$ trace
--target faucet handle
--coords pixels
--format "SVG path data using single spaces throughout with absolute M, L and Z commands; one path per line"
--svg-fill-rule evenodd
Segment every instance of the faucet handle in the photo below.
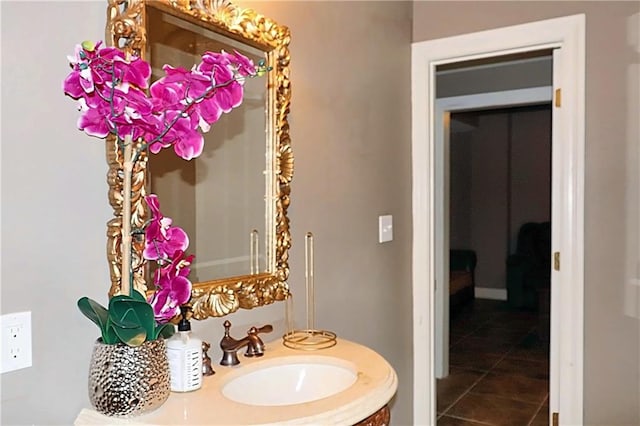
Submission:
M 269 324 L 267 324 L 259 328 L 253 327 L 247 332 L 250 334 L 269 333 L 273 331 L 273 326 Z
M 231 324 L 229 320 L 226 320 L 223 324 L 225 330 L 224 333 L 224 334 L 227 338 L 229 335 Z
M 209 350 L 211 346 L 207 341 L 202 341 L 202 366 L 203 364 L 202 370 L 203 376 L 208 376 L 216 374 L 211 365 L 211 359 L 208 354 L 208 350 Z
M 259 328 L 253 327 L 250 328 L 247 333 L 250 343 L 247 347 L 246 351 L 245 356 L 250 357 L 261 357 L 264 353 L 265 345 L 258 335 L 260 333 L 270 333 L 273 329 L 272 325 L 267 324 Z

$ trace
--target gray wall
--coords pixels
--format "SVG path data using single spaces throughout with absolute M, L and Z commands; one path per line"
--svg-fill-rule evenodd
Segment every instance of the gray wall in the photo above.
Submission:
M 392 413 L 395 425 L 412 424 L 412 404 L 411 221 L 411 166 L 410 77 L 411 2 L 305 2 L 254 2 L 255 8 L 290 27 L 292 34 L 291 51 L 292 99 L 291 132 L 295 160 L 291 212 L 293 243 L 290 281 L 296 302 L 298 319 L 304 318 L 304 235 L 308 230 L 315 235 L 316 326 L 336 331 L 339 336 L 366 344 L 382 354 L 394 366 L 399 377 L 399 387 Z M 393 214 L 394 241 L 382 244 L 377 243 L 378 215 Z
M 395 425 L 411 424 L 412 385 L 411 302 L 410 81 L 411 2 L 237 2 L 240 6 L 253 8 L 292 28 L 291 58 L 292 99 L 291 130 L 295 159 L 291 212 L 293 242 L 290 285 L 296 298 L 297 318 L 301 326 L 304 294 L 304 232 L 316 233 L 316 326 L 336 331 L 339 336 L 366 344 L 385 356 L 398 372 L 400 385 L 392 411 Z M 2 375 L 2 424 L 70 424 L 81 408 L 87 406 L 86 377 L 92 344 L 98 330 L 75 307 L 77 298 L 86 295 L 105 302 L 109 285 L 105 251 L 105 223 L 110 215 L 106 193 L 104 144 L 75 130 L 77 115 L 73 102 L 62 95 L 61 83 L 69 70 L 66 57 L 82 39 L 103 39 L 106 2 L 22 2 L 0 1 L 2 41 L 2 298 L 2 313 L 29 310 L 33 313 L 34 367 Z M 230 315 L 234 330 L 246 330 L 248 324 L 274 323 L 274 340 L 283 332 L 284 303 Z M 222 320 L 212 319 L 194 324 L 194 332 L 214 343 L 222 337 Z M 383 214 L 394 215 L 394 242 L 377 244 L 377 216 Z M 212 359 L 219 359 L 219 353 L 213 350 Z
M 510 138 L 506 114 L 480 114 L 478 121 L 478 128 L 473 132 L 471 154 L 473 160 L 471 175 L 472 184 L 471 197 L 471 247 L 477 251 L 478 263 L 475 277 L 478 287 L 495 288 L 504 288 L 506 277 L 504 260 L 507 252 L 507 231 L 508 211 L 506 207 L 509 181 L 508 170 L 508 146 Z
M 516 249 L 518 232 L 524 223 L 550 221 L 551 204 L 551 112 L 550 108 L 530 110 L 521 110 L 511 113 L 511 126 L 512 130 L 510 151 L 511 155 L 510 167 L 511 171 L 509 225 L 509 253 L 514 253 Z
M 468 123 L 475 123 L 475 127 L 467 126 L 467 130 L 462 132 L 452 132 L 450 142 L 450 183 L 450 248 L 469 248 L 476 252 L 478 259 L 475 275 L 477 287 L 506 289 L 506 261 L 508 254 L 515 253 L 518 230 L 523 223 L 550 221 L 550 172 L 551 113 L 548 107 L 543 109 L 535 108 L 520 108 L 508 110 L 474 111 L 452 114 L 452 120 L 461 120 Z
M 449 217 L 450 221 L 449 240 L 450 249 L 472 249 L 471 243 L 472 233 L 470 216 L 471 210 L 471 183 L 472 161 L 471 152 L 473 140 L 472 135 L 474 129 L 470 126 L 463 131 L 452 131 L 450 135 L 450 188 Z M 457 120 L 453 114 L 451 121 L 452 127 Z
M 104 301 L 109 285 L 109 275 L 106 262 L 106 222 L 110 213 L 107 201 L 105 153 L 104 142 L 84 135 L 75 128 L 78 115 L 73 102 L 63 96 L 62 83 L 69 70 L 67 55 L 72 54 L 75 45 L 85 39 L 102 39 L 105 10 L 102 4 L 91 3 L 0 2 L 1 17 L 2 169 L 2 226 L 1 313 L 32 311 L 33 367 L 1 375 L 2 399 L 2 424 L 70 424 L 80 408 L 88 403 L 86 388 L 89 358 L 93 340 L 97 337 L 97 329 L 80 314 L 76 306 L 77 299 L 84 295 Z
M 639 359 L 639 330 L 637 312 L 638 299 L 628 300 L 637 286 L 632 288 L 628 283 L 637 281 L 637 268 L 632 276 L 625 275 L 625 267 L 638 264 L 638 213 L 637 196 L 638 186 L 638 73 L 640 42 L 638 38 L 638 17 L 633 21 L 631 16 L 640 12 L 640 2 L 492 2 L 416 1 L 414 5 L 413 41 L 421 41 L 578 13 L 586 13 L 586 132 L 585 231 L 585 332 L 584 397 L 585 423 L 593 425 L 640 424 Z M 625 298 L 630 306 L 625 307 Z
M 509 61 L 503 58 L 503 63 L 487 66 L 487 64 L 458 68 L 446 71 L 437 71 L 437 77 L 436 96 L 439 98 L 464 95 L 546 86 L 551 85 L 552 77 L 552 60 L 550 56 Z

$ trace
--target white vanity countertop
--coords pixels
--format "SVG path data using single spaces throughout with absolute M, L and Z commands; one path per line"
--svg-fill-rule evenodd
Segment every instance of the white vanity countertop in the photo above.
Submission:
M 397 390 L 397 377 L 395 372 L 385 359 L 369 348 L 340 338 L 334 347 L 313 351 L 305 351 L 286 348 L 280 339 L 266 344 L 265 356 L 258 358 L 247 358 L 239 354 L 241 364 L 232 368 L 213 364 L 216 375 L 204 377 L 202 389 L 187 393 L 172 393 L 167 401 L 155 411 L 137 417 L 127 418 L 107 417 L 91 409 L 83 409 L 76 419 L 74 425 L 180 425 L 184 424 L 203 425 L 303 425 L 317 424 L 352 425 L 366 418 L 388 403 Z M 350 388 L 329 397 L 301 404 L 282 406 L 254 406 L 235 402 L 223 396 L 222 391 L 223 386 L 240 373 L 242 369 L 251 370 L 253 364 L 264 362 L 287 364 L 287 357 L 301 358 L 302 357 L 326 356 L 339 358 L 354 364 L 358 372 L 357 380 Z

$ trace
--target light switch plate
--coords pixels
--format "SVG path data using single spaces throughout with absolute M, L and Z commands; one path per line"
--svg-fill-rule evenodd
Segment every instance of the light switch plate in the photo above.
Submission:
M 393 224 L 392 215 L 384 215 L 379 217 L 379 243 L 389 242 L 393 240 Z
M 7 314 L 0 316 L 0 329 L 2 346 L 0 347 L 1 357 L 1 373 L 4 373 L 32 366 L 32 349 L 31 326 L 31 311 Z

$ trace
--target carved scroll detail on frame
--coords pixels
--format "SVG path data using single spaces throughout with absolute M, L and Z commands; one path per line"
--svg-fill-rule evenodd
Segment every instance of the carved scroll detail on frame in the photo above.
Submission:
M 270 105 L 267 120 L 271 128 L 267 133 L 270 140 L 267 144 L 273 163 L 271 175 L 273 182 L 274 209 L 267 222 L 275 240 L 272 249 L 273 272 L 220 279 L 194 284 L 191 301 L 194 318 L 220 317 L 241 309 L 249 309 L 285 299 L 289 292 L 286 281 L 289 275 L 288 252 L 291 246 L 290 228 L 287 213 L 290 202 L 290 185 L 293 174 L 293 157 L 289 132 L 288 116 L 290 109 L 289 49 L 290 37 L 289 29 L 250 9 L 242 9 L 225 0 L 108 0 L 106 32 L 106 39 L 109 45 L 116 46 L 131 54 L 145 58 L 147 45 L 146 20 L 146 8 L 149 3 L 155 8 L 198 24 L 232 38 L 262 49 L 267 52 L 267 64 L 273 68 L 268 74 L 268 101 Z M 109 201 L 114 211 L 114 218 L 108 222 L 107 239 L 107 250 L 111 281 L 110 295 L 118 294 L 120 287 L 122 204 L 122 156 L 113 138 L 106 141 L 108 166 Z M 146 193 L 148 157 L 144 154 L 136 166 L 133 178 L 133 227 L 141 227 L 149 215 L 143 198 Z M 137 289 L 146 290 L 144 274 L 145 262 L 142 257 L 143 241 L 139 239 L 134 242 L 134 284 Z
M 144 57 L 147 40 L 145 22 L 145 0 L 109 0 L 107 11 L 106 40 L 109 45 L 119 47 L 123 50 L 139 57 Z

